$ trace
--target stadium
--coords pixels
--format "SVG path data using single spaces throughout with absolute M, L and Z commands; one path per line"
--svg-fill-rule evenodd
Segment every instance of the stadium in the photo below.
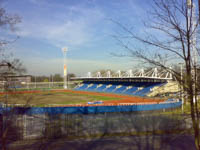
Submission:
M 20 81 L 16 81 L 16 75 L 14 78 L 16 82 L 12 82 L 11 76 L 8 82 L 2 82 L 2 87 L 11 83 L 6 93 L 2 88 L 1 96 L 5 98 L 5 94 L 8 97 L 17 97 L 14 102 L 10 101 L 1 104 L 1 113 L 9 112 L 10 111 L 15 114 L 14 124 L 19 128 L 21 138 L 26 139 L 42 137 L 47 127 L 46 123 L 54 125 L 61 121 L 59 125 L 62 131 L 62 135 L 66 133 L 69 137 L 74 136 L 84 136 L 85 130 L 92 135 L 100 134 L 109 128 L 101 126 L 105 119 L 109 119 L 111 124 L 117 120 L 119 125 L 115 129 L 111 128 L 112 132 L 116 133 L 121 133 L 126 132 L 121 127 L 122 122 L 119 120 L 127 115 L 132 118 L 139 113 L 152 112 L 149 114 L 154 114 L 153 111 L 163 111 L 175 109 L 181 107 L 182 101 L 178 97 L 174 97 L 174 93 L 179 93 L 180 89 L 176 81 L 174 81 L 170 72 L 163 71 L 159 72 L 156 68 L 149 70 L 148 72 L 142 71 L 134 73 L 130 70 L 122 74 L 118 71 L 117 74 L 111 74 L 109 70 L 104 77 L 98 71 L 97 76 L 92 77 L 89 72 L 87 77 L 74 77 L 64 83 L 35 83 L 22 81 L 22 78 L 18 77 Z M 57 132 L 53 126 L 52 127 L 50 136 L 53 136 Z M 32 101 L 22 101 L 26 97 L 33 99 Z M 78 131 L 83 125 L 86 129 L 83 131 Z M 95 130 L 91 131 L 90 127 L 93 123 Z M 67 85 L 68 89 L 62 89 L 66 86 Z M 69 123 L 74 124 L 73 128 Z M 18 123 L 20 122 L 24 122 L 20 125 Z M 130 130 L 136 130 L 131 127 Z
M 79 85 L 75 87 L 75 90 L 82 91 L 90 91 L 104 93 L 109 93 L 134 96 L 131 100 L 117 101 L 113 101 L 109 103 L 105 103 L 108 105 L 108 104 L 112 105 L 121 105 L 125 104 L 130 105 L 141 105 L 142 103 L 147 104 L 151 104 L 153 103 L 158 104 L 158 101 L 152 100 L 152 98 L 147 99 L 149 98 L 147 97 L 154 97 L 159 94 L 161 95 L 178 92 L 178 87 L 176 83 L 172 81 L 172 74 L 169 72 L 160 72 L 159 74 L 157 68 L 149 70 L 148 72 L 144 72 L 143 68 L 142 70 L 133 74 L 131 69 L 123 74 L 119 71 L 118 70 L 117 75 L 113 76 L 111 75 L 109 70 L 106 74 L 108 76 L 101 76 L 101 72 L 97 72 L 97 76 L 95 77 L 91 77 L 89 72 L 87 77 L 72 78 L 74 79 L 72 80 L 80 80 L 82 81 Z M 176 107 L 181 105 L 180 101 L 176 99 L 165 99 L 167 100 L 163 100 L 160 104 L 165 104 L 165 102 L 169 105 L 170 103 L 177 104 L 179 104 L 175 106 L 169 106 L 166 105 L 166 109 L 168 107 Z M 165 106 L 158 107 L 153 108 L 153 107 L 149 105 L 149 108 L 145 108 L 144 110 L 164 109 L 165 107 Z M 132 111 L 137 111 L 137 108 L 136 110 L 132 109 Z M 143 100 L 145 96 L 146 100 Z M 140 109 L 141 112 L 144 109 Z
M 60 2 L 47 0 L 43 1 L 33 0 L 19 2 L 9 1 L 2 2 L 1 11 L 2 22 L 1 26 L 2 30 L 0 65 L 0 149 L 4 150 L 9 149 L 15 150 L 20 149 L 28 150 L 41 149 L 52 149 L 56 150 L 71 149 L 85 150 L 92 149 L 98 150 L 107 149 L 148 149 L 200 149 L 199 114 L 200 107 L 199 102 L 200 92 L 199 79 L 200 70 L 198 58 L 199 44 L 200 1 L 183 0 L 179 1 L 170 0 L 146 1 L 129 0 L 125 3 L 113 0 L 107 1 L 64 1 Z M 91 71 L 85 75 L 84 71 Z M 12 11 L 20 14 L 13 14 Z M 11 14 L 6 11 L 11 11 Z
M 140 71 L 133 74 L 130 70 L 122 74 L 118 70 L 118 72 L 115 76 L 110 74 L 110 71 L 106 72 L 107 76 L 101 76 L 100 72 L 98 72 L 96 77 L 89 76 L 85 77 L 79 77 L 71 78 L 71 82 L 79 84 L 72 90 L 65 90 L 61 92 L 69 93 L 82 94 L 112 97 L 112 100 L 108 100 L 104 101 L 103 98 L 97 101 L 93 100 L 89 101 L 86 100 L 85 103 L 79 103 L 67 105 L 64 102 L 63 107 L 65 107 L 65 113 L 95 113 L 114 112 L 133 111 L 137 111 L 154 110 L 181 107 L 181 101 L 177 98 L 169 98 L 169 96 L 162 99 L 159 97 L 180 92 L 180 89 L 175 81 L 173 81 L 172 74 L 169 72 L 164 72 L 158 73 L 157 68 L 148 71 L 149 72 Z M 28 93 L 40 92 L 41 91 L 35 91 L 34 88 L 35 83 L 29 83 L 28 86 L 26 84 L 25 87 L 33 90 Z M 25 82 L 21 82 L 21 85 L 17 82 L 14 83 L 18 83 L 14 88 L 18 90 L 24 86 L 24 83 Z M 46 112 L 44 107 L 40 111 L 37 107 L 37 112 L 32 109 L 28 110 L 33 112 L 38 113 Z M 52 92 L 59 92 L 59 90 L 52 90 Z M 9 88 L 12 89 L 13 87 L 13 81 L 12 84 Z M 57 106 L 62 107 L 62 104 L 53 106 Z M 23 93 L 27 93 L 26 91 L 20 91 Z M 54 107 L 52 106 L 54 105 L 48 104 L 46 105 Z M 47 83 L 48 88 L 49 83 Z M 112 109 L 109 108 L 112 106 Z M 51 85 L 49 88 L 51 89 Z

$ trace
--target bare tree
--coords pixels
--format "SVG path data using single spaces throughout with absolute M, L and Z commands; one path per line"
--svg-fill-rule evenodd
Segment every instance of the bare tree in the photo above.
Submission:
M 199 15 L 200 13 L 200 0 L 198 0 L 198 7 Z M 199 23 L 200 21 L 200 15 L 198 17 Z
M 122 29 L 122 33 L 116 36 L 114 36 L 118 41 L 126 50 L 128 52 L 128 56 L 139 58 L 143 61 L 160 67 L 166 70 L 172 71 L 174 75 L 178 80 L 187 95 L 187 100 L 190 104 L 190 112 L 192 120 L 193 127 L 195 139 L 195 144 L 197 149 L 200 149 L 200 134 L 199 127 L 200 125 L 198 105 L 197 94 L 200 90 L 199 84 L 197 82 L 197 67 L 198 63 L 196 58 L 199 53 L 199 49 L 196 45 L 196 43 L 199 43 L 199 30 L 198 11 L 195 10 L 194 1 L 192 0 L 154 0 L 153 9 L 151 12 L 148 12 L 150 21 L 145 23 L 145 29 L 150 29 L 146 31 L 142 32 L 142 34 L 137 34 L 133 29 L 126 26 L 118 22 L 114 21 Z M 179 71 L 170 67 L 174 63 L 182 62 L 185 67 L 184 72 L 185 78 L 181 80 L 181 75 Z M 142 43 L 141 44 L 135 44 L 133 46 L 132 42 Z M 164 62 L 160 60 L 164 60 L 168 63 L 162 63 Z M 134 46 L 136 45 L 141 45 L 139 46 Z
M 11 75 L 21 74 L 21 73 L 25 72 L 25 70 L 22 64 L 19 59 L 12 58 L 12 54 L 8 54 L 6 51 L 5 47 L 9 44 L 15 42 L 18 38 L 18 36 L 15 36 L 11 39 L 7 37 L 3 36 L 1 36 L 0 41 L 0 82 L 3 87 L 5 92 L 8 92 L 12 89 L 8 88 L 10 83 L 9 80 L 8 76 Z M 19 131 L 20 131 L 15 125 L 13 122 L 15 119 L 15 108 L 11 109 L 7 109 L 3 110 L 1 108 L 0 117 L 0 149 L 5 150 L 7 149 L 7 145 L 11 142 L 12 142 L 20 138 Z M 20 23 L 21 19 L 18 15 L 8 14 L 5 9 L 0 6 L 0 30 L 5 31 L 11 31 L 11 32 L 15 31 L 17 22 L 18 23 Z M 0 101 L 4 103 L 0 107 L 7 107 L 8 98 L 12 98 L 6 94 L 5 94 L 3 98 L 1 95 L 1 99 Z M 1 6 L 1 2 L 0 0 L 0 4 Z

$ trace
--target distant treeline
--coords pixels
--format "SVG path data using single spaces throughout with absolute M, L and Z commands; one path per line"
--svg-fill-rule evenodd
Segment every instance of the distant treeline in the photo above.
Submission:
M 31 78 L 31 82 L 62 82 L 63 80 L 63 76 L 62 76 L 59 74 L 53 74 L 55 75 L 45 76 L 46 75 L 40 76 L 32 76 Z M 67 76 L 67 77 L 69 81 L 71 77 L 76 77 L 76 75 L 72 73 L 69 73 Z

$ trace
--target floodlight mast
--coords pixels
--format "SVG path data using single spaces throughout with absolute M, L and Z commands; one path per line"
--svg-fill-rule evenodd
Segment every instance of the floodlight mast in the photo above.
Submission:
M 66 89 L 67 89 L 67 71 L 66 58 L 66 54 L 68 50 L 67 47 L 63 47 L 62 50 L 64 58 L 63 56 L 64 61 L 63 59 L 64 66 L 63 64 L 64 68 L 64 83 L 63 88 Z

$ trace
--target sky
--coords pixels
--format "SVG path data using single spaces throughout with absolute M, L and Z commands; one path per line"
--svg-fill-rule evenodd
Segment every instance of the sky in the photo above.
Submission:
M 17 30 L 14 32 L 4 33 L 8 36 L 19 36 L 18 40 L 8 46 L 9 51 L 13 53 L 15 57 L 20 59 L 23 63 L 27 70 L 26 74 L 35 75 L 49 75 L 57 73 L 63 74 L 63 54 L 61 50 L 64 46 L 68 48 L 67 55 L 67 60 L 68 72 L 74 73 L 78 76 L 86 76 L 87 72 L 91 72 L 103 69 L 122 70 L 126 70 L 131 69 L 137 66 L 135 61 L 133 59 L 125 57 L 117 57 L 111 54 L 114 53 L 123 53 L 124 49 L 119 44 L 113 37 L 113 35 L 117 35 L 121 28 L 111 20 L 113 20 L 128 26 L 133 26 L 136 32 L 140 32 L 143 30 L 142 23 L 146 18 L 147 10 L 152 8 L 150 6 L 150 1 L 146 0 L 68 0 L 5 0 L 2 5 L 9 14 L 16 14 L 21 17 L 21 23 L 17 24 Z

